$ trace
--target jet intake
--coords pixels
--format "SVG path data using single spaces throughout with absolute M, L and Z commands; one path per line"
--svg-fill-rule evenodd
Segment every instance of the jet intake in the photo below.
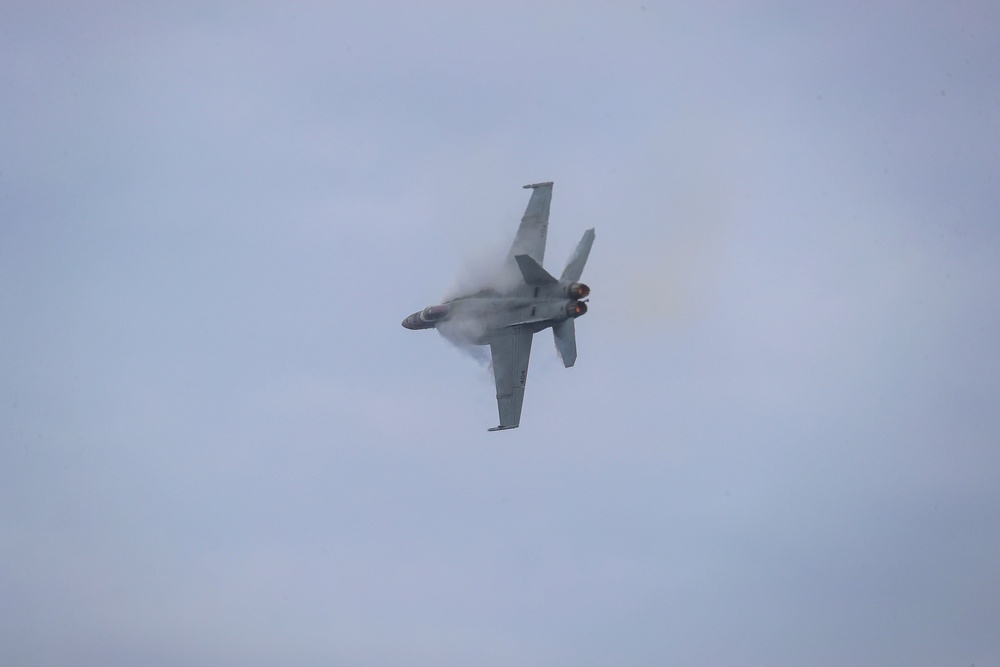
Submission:
M 573 301 L 568 303 L 566 309 L 566 314 L 568 318 L 576 318 L 586 313 L 588 309 L 587 304 L 582 301 Z
M 572 282 L 567 289 L 567 295 L 572 299 L 582 299 L 586 297 L 590 294 L 590 288 L 585 284 L 577 282 Z

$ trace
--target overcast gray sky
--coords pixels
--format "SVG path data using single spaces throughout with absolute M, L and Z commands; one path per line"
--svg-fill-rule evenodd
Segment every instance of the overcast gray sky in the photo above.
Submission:
M 9 665 L 983 665 L 1000 664 L 1000 9 L 992 2 L 664 3 L 622 3 L 6 3 L 0 10 L 0 651 Z M 554 180 L 547 267 L 558 272 L 585 228 L 598 230 L 584 280 L 593 288 L 590 313 L 577 323 L 580 360 L 563 370 L 548 332 L 536 337 L 521 429 L 487 434 L 498 418 L 489 371 L 433 333 L 404 331 L 401 318 L 438 300 L 481 263 L 502 259 L 527 200 L 522 184 Z

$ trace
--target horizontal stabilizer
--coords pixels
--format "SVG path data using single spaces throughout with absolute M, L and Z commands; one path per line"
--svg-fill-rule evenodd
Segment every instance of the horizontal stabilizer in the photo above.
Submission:
M 589 255 L 595 236 L 595 230 L 592 228 L 585 232 L 562 274 L 562 280 L 574 282 L 579 280 L 581 276 Z
M 540 285 L 557 282 L 557 280 L 546 271 L 529 255 L 521 254 L 514 257 L 526 283 L 530 285 Z

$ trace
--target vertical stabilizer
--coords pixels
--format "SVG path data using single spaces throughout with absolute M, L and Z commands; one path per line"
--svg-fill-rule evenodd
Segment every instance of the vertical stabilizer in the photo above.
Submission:
M 567 319 L 552 326 L 555 343 L 558 351 L 563 361 L 565 367 L 573 367 L 577 356 L 574 319 Z
M 578 245 L 566 266 L 561 277 L 562 281 L 578 281 L 581 276 L 589 255 L 595 236 L 595 230 L 592 228 L 585 232 Z

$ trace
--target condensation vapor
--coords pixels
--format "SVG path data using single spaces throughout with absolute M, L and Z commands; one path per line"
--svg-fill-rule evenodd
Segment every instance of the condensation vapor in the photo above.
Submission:
M 483 365 L 489 365 L 491 357 L 488 346 L 477 345 L 475 341 L 481 340 L 486 332 L 485 324 L 480 320 L 466 316 L 459 316 L 440 323 L 436 328 L 440 334 L 457 348 Z
M 442 300 L 444 302 L 475 294 L 484 290 L 506 291 L 516 286 L 520 279 L 519 275 L 511 271 L 502 264 L 507 251 L 507 245 L 481 248 L 468 254 L 461 263 L 456 279 L 446 292 Z M 461 351 L 486 367 L 491 363 L 491 357 L 488 346 L 477 344 L 487 334 L 484 320 L 469 304 L 437 327 L 440 334 Z
M 482 248 L 470 253 L 460 263 L 460 267 L 455 280 L 445 293 L 445 301 L 473 294 L 485 289 L 503 291 L 515 287 L 520 278 L 518 274 L 513 274 L 503 265 L 503 260 L 508 250 L 498 245 L 494 247 Z

